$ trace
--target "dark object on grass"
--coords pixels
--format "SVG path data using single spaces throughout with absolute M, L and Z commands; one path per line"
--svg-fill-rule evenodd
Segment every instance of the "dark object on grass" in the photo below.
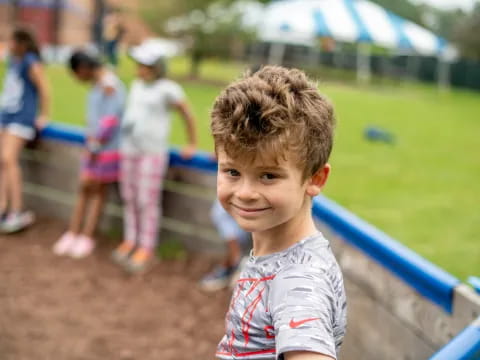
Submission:
M 369 126 L 364 130 L 364 137 L 368 140 L 373 142 L 377 141 L 378 142 L 383 142 L 389 144 L 394 144 L 395 142 L 395 136 L 390 132 L 386 130 L 379 127 Z

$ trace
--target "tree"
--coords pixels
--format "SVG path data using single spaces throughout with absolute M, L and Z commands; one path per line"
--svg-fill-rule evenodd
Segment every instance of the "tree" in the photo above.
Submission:
M 209 5 L 205 10 L 196 9 L 185 15 L 171 19 L 166 22 L 165 30 L 170 34 L 178 37 L 182 37 L 189 46 L 188 48 L 191 60 L 191 69 L 190 73 L 192 77 L 197 77 L 199 73 L 199 68 L 203 59 L 210 57 L 219 57 L 223 58 L 235 56 L 241 54 L 246 44 L 255 37 L 255 29 L 248 29 L 245 23 L 244 14 L 248 11 L 253 9 L 252 6 L 261 6 L 252 2 L 238 2 L 232 3 L 218 2 Z
M 216 0 L 186 0 L 164 1 L 140 0 L 141 16 L 153 31 L 159 34 L 165 34 L 164 26 L 168 19 L 182 16 L 196 10 L 204 11 L 212 4 L 220 1 Z M 221 4 L 230 3 L 234 0 L 220 0 Z
M 457 26 L 455 30 L 454 37 L 455 40 L 458 45 L 463 56 L 475 60 L 480 61 L 480 4 L 477 4 L 474 10 L 464 19 Z
M 422 15 L 421 7 L 412 3 L 407 0 L 370 0 L 379 5 L 401 17 L 423 26 L 425 25 L 423 20 Z
M 448 40 L 452 41 L 454 37 L 454 31 L 457 26 L 467 15 L 463 10 L 459 9 L 444 10 L 434 7 L 427 5 L 421 5 L 422 16 L 427 27 L 438 35 Z

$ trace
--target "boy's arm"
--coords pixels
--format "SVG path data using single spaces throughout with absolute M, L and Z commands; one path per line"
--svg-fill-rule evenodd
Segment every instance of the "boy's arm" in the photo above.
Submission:
M 268 306 L 271 312 L 275 334 L 277 355 L 283 354 L 287 360 L 327 360 L 336 359 L 337 353 L 336 344 L 342 341 L 343 323 L 341 319 L 343 308 L 341 296 L 339 292 L 335 273 L 331 272 L 330 268 L 320 263 L 318 267 L 302 264 L 293 264 L 278 272 L 271 284 Z
M 50 115 L 50 93 L 48 83 L 46 79 L 44 69 L 41 63 L 35 61 L 31 66 L 29 70 L 29 76 L 31 80 L 37 88 L 39 96 L 39 114 L 35 120 L 35 124 L 37 128 L 41 129 L 45 127 L 49 119 Z
M 288 352 L 284 354 L 285 360 L 335 360 L 332 357 L 316 353 L 300 351 L 291 351 L 293 352 Z
M 196 123 L 193 116 L 189 106 L 185 101 L 181 101 L 174 104 L 174 106 L 181 115 L 185 122 L 186 128 L 187 128 L 188 144 L 182 151 L 182 157 L 189 158 L 193 156 L 196 150 L 197 144 L 197 138 Z

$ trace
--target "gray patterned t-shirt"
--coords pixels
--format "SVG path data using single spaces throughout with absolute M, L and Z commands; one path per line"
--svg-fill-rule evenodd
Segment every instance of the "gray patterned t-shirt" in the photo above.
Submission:
M 318 233 L 299 242 L 284 251 L 260 257 L 251 256 L 244 268 L 235 288 L 226 317 L 226 334 L 218 345 L 216 355 L 218 359 L 282 360 L 284 353 L 291 351 L 309 351 L 330 356 L 336 359 L 346 330 L 346 299 L 342 275 L 328 242 L 322 234 Z

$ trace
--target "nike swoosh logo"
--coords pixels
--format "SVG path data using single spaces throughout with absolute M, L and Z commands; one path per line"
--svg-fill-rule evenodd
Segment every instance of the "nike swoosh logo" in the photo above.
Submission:
M 321 318 L 309 318 L 298 321 L 294 321 L 293 317 L 290 321 L 289 326 L 293 329 L 298 327 L 308 322 L 315 321 L 315 320 L 319 320 Z

